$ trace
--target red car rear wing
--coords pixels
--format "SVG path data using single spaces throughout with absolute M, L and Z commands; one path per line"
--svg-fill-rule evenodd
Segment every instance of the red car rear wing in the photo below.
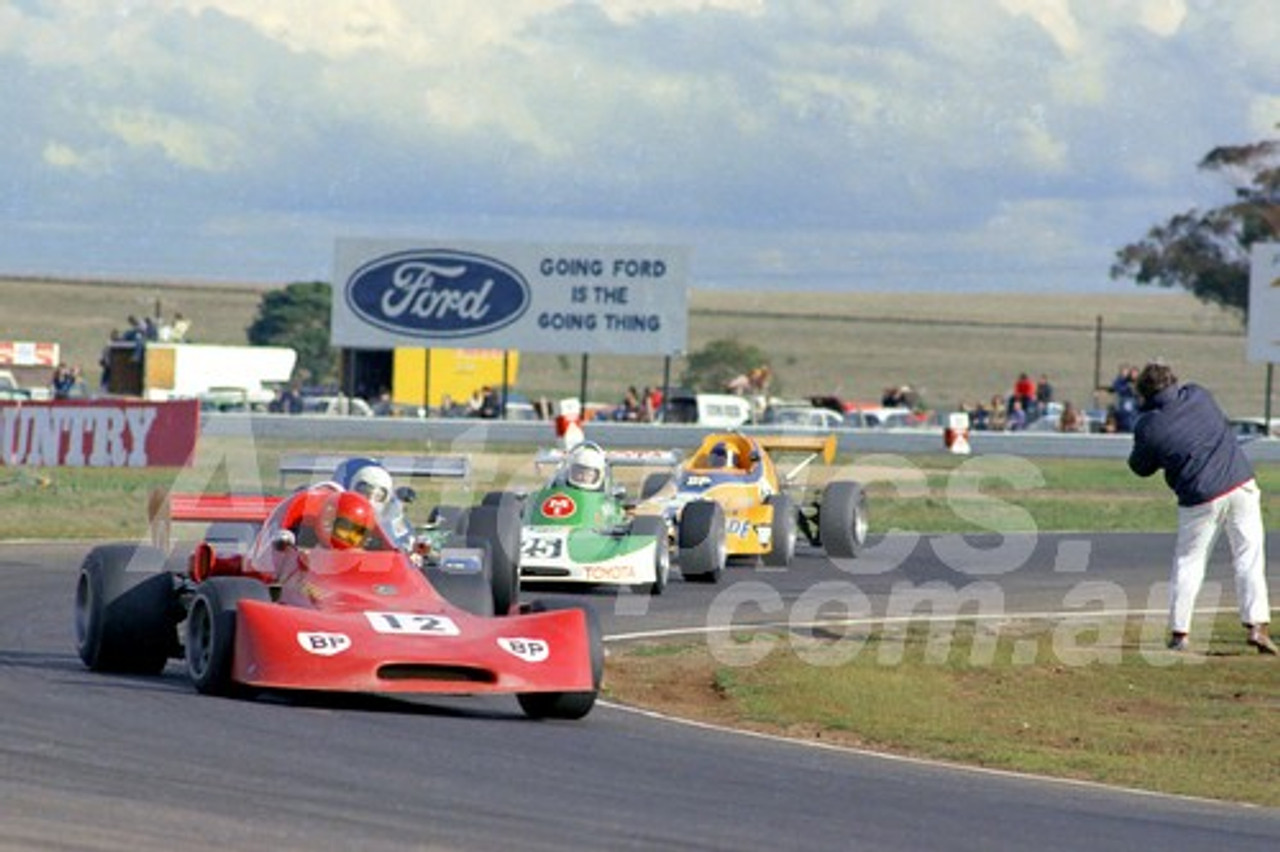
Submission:
M 158 547 L 167 551 L 171 538 L 171 522 L 233 522 L 261 524 L 286 497 L 249 494 L 209 494 L 169 493 L 156 488 L 150 496 L 148 507 L 148 519 L 151 542 Z
M 285 498 L 278 496 L 224 494 L 169 494 L 168 499 L 168 518 L 173 521 L 221 522 L 237 522 L 262 523 Z

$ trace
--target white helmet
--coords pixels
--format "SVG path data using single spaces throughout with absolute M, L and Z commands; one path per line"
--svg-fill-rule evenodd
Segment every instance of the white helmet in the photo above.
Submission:
M 587 490 L 600 490 L 604 485 L 606 462 L 604 452 L 592 444 L 581 444 L 571 452 L 568 473 L 568 482 L 572 485 Z
M 352 477 L 349 486 L 350 490 L 362 494 L 370 501 L 379 514 L 383 514 L 390 503 L 393 491 L 393 482 L 390 474 L 381 466 L 370 464 L 359 469 Z

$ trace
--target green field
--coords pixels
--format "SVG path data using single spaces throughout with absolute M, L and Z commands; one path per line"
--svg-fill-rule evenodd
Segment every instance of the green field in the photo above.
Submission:
M 833 476 L 866 482 L 871 503 L 872 533 L 905 532 L 1172 531 L 1175 521 L 1172 499 L 1159 476 L 1144 480 L 1131 475 L 1122 461 L 1103 459 L 1021 459 L 966 457 L 942 454 L 911 457 L 847 457 L 828 468 L 814 469 L 808 484 L 817 487 Z M 88 539 L 110 537 L 141 538 L 147 534 L 147 500 L 154 489 L 227 491 L 226 469 L 257 470 L 257 481 L 236 483 L 235 490 L 281 491 L 277 470 L 280 453 L 299 449 L 352 454 L 450 451 L 402 444 L 323 445 L 264 441 L 249 445 L 227 439 L 201 440 L 195 464 L 189 469 L 0 468 L 0 539 L 66 537 Z M 534 447 L 471 453 L 475 477 L 458 484 L 418 483 L 422 498 L 411 508 L 423 517 L 436 503 L 469 504 L 491 490 L 528 489 L 540 480 L 532 461 Z M 1264 493 L 1264 517 L 1270 527 L 1280 524 L 1280 465 L 1263 464 L 1256 470 Z M 619 480 L 637 492 L 641 472 L 619 470 Z
M 1235 316 L 1199 303 L 1187 295 L 1117 284 L 1114 293 L 1081 295 L 877 293 L 790 293 L 691 291 L 689 351 L 696 351 L 712 340 L 734 338 L 756 345 L 770 357 L 775 391 L 785 395 L 836 394 L 859 400 L 877 400 L 886 385 L 913 384 L 932 407 L 943 409 L 1009 392 L 1018 372 L 1049 375 L 1059 398 L 1092 405 L 1095 373 L 1108 384 L 1118 365 L 1164 356 L 1182 376 L 1210 386 L 1231 414 L 1259 416 L 1265 408 L 1265 366 L 1246 361 L 1243 327 Z M 66 361 L 82 366 L 93 384 L 97 382 L 97 359 L 112 329 L 124 329 L 127 314 L 182 312 L 194 322 L 190 334 L 194 342 L 243 344 L 266 285 L 119 284 L 0 279 L 0 339 L 60 342 Z M 608 404 L 620 400 L 627 386 L 662 385 L 664 359 L 599 355 L 589 358 L 588 396 Z M 534 397 L 578 396 L 581 377 L 581 353 L 523 354 L 518 388 Z M 682 358 L 672 359 L 673 382 L 685 367 Z M 1103 325 L 1100 346 L 1095 333 L 1100 318 Z

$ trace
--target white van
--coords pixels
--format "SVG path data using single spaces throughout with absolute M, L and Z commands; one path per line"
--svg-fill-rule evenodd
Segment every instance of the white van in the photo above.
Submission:
M 720 429 L 732 429 L 751 422 L 753 413 L 750 401 L 744 397 L 728 394 L 717 394 L 698 393 L 694 394 L 673 394 L 665 403 L 664 423 L 695 424 Z

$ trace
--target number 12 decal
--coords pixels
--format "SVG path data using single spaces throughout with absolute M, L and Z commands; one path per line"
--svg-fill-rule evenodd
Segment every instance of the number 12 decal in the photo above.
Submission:
M 375 632 L 387 634 L 442 636 L 456 636 L 461 634 L 455 622 L 445 616 L 428 614 L 393 612 L 379 612 L 365 611 L 365 615 Z

